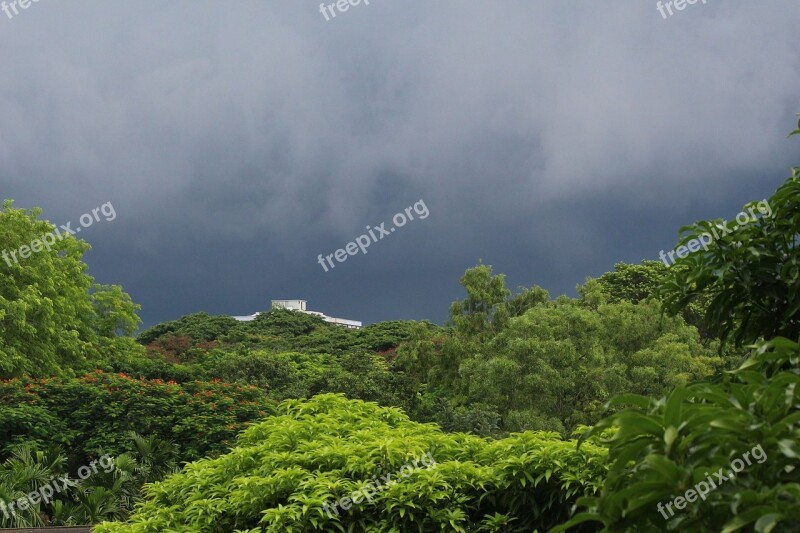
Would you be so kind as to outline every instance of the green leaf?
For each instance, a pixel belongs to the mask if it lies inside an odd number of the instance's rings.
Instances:
[[[782,454],[789,458],[796,459],[800,456],[797,451],[797,442],[787,439],[783,439],[778,442],[778,446]]]
[[[754,525],[755,531],[762,533],[770,533],[779,522],[783,519],[783,515],[779,513],[772,513],[761,516]]]

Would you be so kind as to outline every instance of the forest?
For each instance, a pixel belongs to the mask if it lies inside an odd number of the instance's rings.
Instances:
[[[140,331],[139,307],[121,286],[96,284],[83,258],[89,245],[72,235],[18,262],[0,262],[0,527],[94,524],[97,533],[188,531],[208,532],[401,531],[515,532],[530,531],[796,531],[800,522],[800,344],[800,166],[768,199],[770,215],[761,214],[745,225],[713,219],[691,223],[679,230],[679,247],[722,225],[728,228],[707,248],[679,255],[671,267],[658,260],[616,264],[613,270],[577,285],[576,297],[553,296],[540,286],[508,288],[504,276],[480,261],[462,275],[463,298],[450,304],[447,324],[418,321],[379,322],[357,330],[335,327],[314,316],[283,310],[266,310],[250,323],[199,312]],[[39,209],[18,208],[7,199],[0,210],[0,249],[17,249],[54,230]],[[410,465],[420,457],[431,457],[430,465]],[[54,479],[72,478],[54,490]]]

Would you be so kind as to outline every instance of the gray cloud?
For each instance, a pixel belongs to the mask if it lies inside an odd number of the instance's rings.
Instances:
[[[371,0],[326,23],[316,2],[241,1],[234,3],[144,0],[128,4],[94,1],[73,3],[42,0],[9,21],[0,13],[0,47],[5,50],[0,79],[0,185],[20,206],[41,205],[52,221],[70,220],[104,201],[113,201],[120,218],[84,236],[95,248],[87,258],[100,281],[122,283],[144,307],[148,323],[201,309],[249,314],[273,297],[306,297],[315,308],[368,321],[407,317],[443,319],[449,301],[460,295],[456,279],[479,257],[509,275],[510,285],[539,283],[555,293],[570,291],[585,275],[602,273],[617,260],[640,260],[674,244],[677,227],[699,218],[730,217],[748,200],[768,196],[796,162],[797,144],[785,139],[798,105],[800,61],[794,40],[800,12],[793,1],[698,3],[664,21],[651,1],[634,3],[397,1]],[[317,253],[329,253],[422,197],[432,214],[326,274],[315,262]]]

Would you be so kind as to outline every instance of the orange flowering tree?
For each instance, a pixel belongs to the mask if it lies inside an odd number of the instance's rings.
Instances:
[[[80,462],[86,457],[127,452],[130,431],[169,440],[178,445],[181,460],[191,460],[225,451],[235,441],[234,437],[250,422],[273,414],[275,402],[257,387],[226,383],[215,380],[209,382],[197,381],[179,384],[173,381],[135,379],[123,373],[113,374],[98,370],[77,378],[56,378],[32,380],[16,379],[0,381],[0,457],[16,443],[25,442],[42,446],[58,444],[68,451],[71,459]]]

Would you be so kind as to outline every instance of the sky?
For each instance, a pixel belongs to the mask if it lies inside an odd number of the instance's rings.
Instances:
[[[84,257],[96,282],[122,285],[139,305],[145,327],[195,312],[242,315],[268,309],[272,299],[306,299],[309,309],[366,323],[403,319],[445,321],[450,303],[465,296],[458,279],[480,260],[505,276],[508,287],[540,285],[552,293],[574,295],[577,284],[611,270],[616,262],[652,259],[675,246],[679,228],[698,219],[734,218],[746,202],[768,198],[800,162],[800,143],[787,137],[800,113],[800,7],[795,0],[700,0],[679,10],[654,1],[500,0],[481,2],[458,0],[370,0],[341,11],[303,0],[41,1],[0,14],[0,197],[14,199],[15,207],[41,207],[45,219],[77,227],[81,216],[110,202],[116,217],[99,217],[79,235],[93,247]],[[339,262],[334,253],[370,231],[369,246]]]

